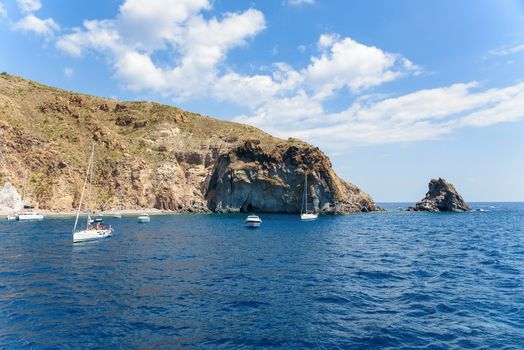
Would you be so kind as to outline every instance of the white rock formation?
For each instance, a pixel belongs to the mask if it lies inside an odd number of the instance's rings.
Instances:
[[[14,186],[10,182],[6,182],[3,187],[0,191],[0,211],[18,211],[23,209],[23,202],[21,197]]]

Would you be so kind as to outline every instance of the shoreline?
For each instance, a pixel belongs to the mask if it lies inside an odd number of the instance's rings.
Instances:
[[[155,209],[123,209],[121,210],[99,211],[94,212],[93,216],[105,216],[109,217],[114,215],[119,214],[123,216],[137,216],[141,214],[158,215],[165,215],[180,214],[174,211],[170,211]],[[44,210],[36,209],[29,209],[25,211],[35,211],[47,217],[74,217],[77,215],[77,211]],[[5,210],[0,210],[0,217],[4,217],[15,214],[21,211]],[[80,212],[80,216],[85,216],[88,214],[84,211]]]

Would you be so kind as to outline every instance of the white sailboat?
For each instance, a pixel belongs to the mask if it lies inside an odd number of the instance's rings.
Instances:
[[[91,197],[92,191],[93,169],[95,145],[93,144],[90,158],[83,186],[79,205],[73,231],[73,242],[75,243],[82,242],[104,238],[111,236],[113,231],[112,226],[104,226],[103,222],[91,219],[92,209]],[[86,226],[85,230],[77,230],[77,226],[83,201],[88,176],[90,181],[89,185],[88,214]]]
[[[318,218],[318,214],[313,212],[314,211],[308,211],[307,203],[308,199],[307,194],[307,171],[305,174],[305,178],[304,189],[302,205],[301,210],[301,220],[313,220]]]

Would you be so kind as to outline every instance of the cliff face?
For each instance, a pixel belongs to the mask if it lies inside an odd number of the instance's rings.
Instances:
[[[328,158],[315,147],[297,140],[281,140],[250,126],[215,119],[191,113],[175,108],[148,102],[126,102],[73,93],[45,86],[13,76],[1,75],[0,80],[0,186],[9,181],[21,191],[25,176],[19,174],[28,174],[26,192],[39,207],[45,209],[71,210],[77,205],[92,141],[97,143],[94,188],[95,206],[100,209],[121,208],[155,208],[180,212],[220,212],[257,210],[267,212],[300,212],[305,170],[309,172],[308,179],[310,198],[308,205],[327,213],[380,210],[368,195],[337,177]]]
[[[432,179],[428,184],[429,189],[424,198],[413,207],[408,208],[408,211],[427,211],[432,212],[445,211],[462,212],[472,210],[470,208],[452,184],[441,178],[437,179]]]
[[[266,149],[255,141],[246,141],[246,143],[221,156],[213,170],[207,189],[206,196],[210,210],[220,212],[251,211],[293,213],[300,212],[304,187],[304,179],[307,173],[308,181],[308,208],[325,213],[337,213],[380,210],[368,195],[353,185],[346,183],[339,179],[333,171],[329,159],[317,148],[311,146],[279,145],[275,148]]]

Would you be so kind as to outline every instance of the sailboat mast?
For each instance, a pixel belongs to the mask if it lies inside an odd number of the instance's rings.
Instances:
[[[308,200],[307,195],[307,171],[305,174],[305,193],[304,197],[305,205],[305,213],[308,213],[307,204],[307,198]]]
[[[93,172],[94,162],[95,144],[93,144],[90,165],[90,176],[89,174],[90,180],[89,188],[88,201],[88,214],[86,230],[89,226],[91,218],[91,214],[93,213],[92,206],[92,192]]]
[[[91,164],[94,150],[94,146],[93,144],[93,149],[89,159],[88,166],[87,171],[86,169],[86,174],[83,185],[79,204],[74,227],[73,232],[75,232],[77,226],[80,213],[83,201],[85,191],[88,177],[91,169]]]

